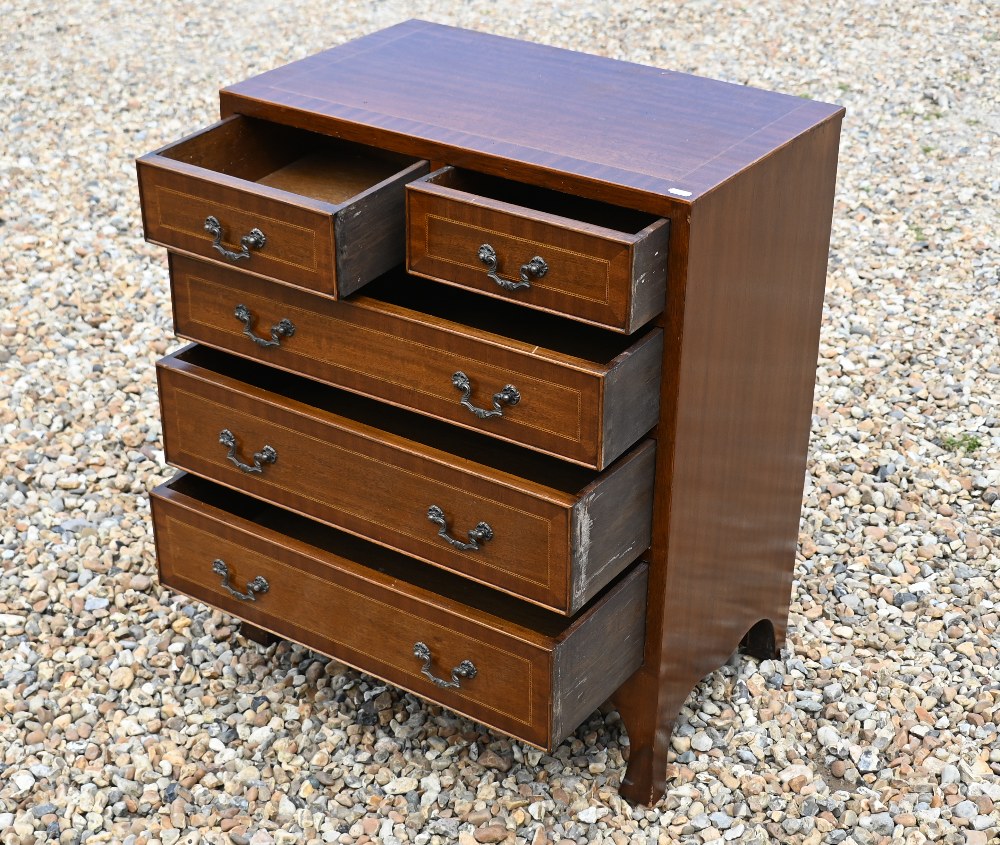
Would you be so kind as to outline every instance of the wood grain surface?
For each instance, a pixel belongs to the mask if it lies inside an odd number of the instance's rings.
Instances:
[[[690,214],[673,219],[667,310],[663,318],[666,341],[661,399],[662,421],[657,432],[658,450],[645,663],[614,697],[629,731],[632,752],[621,793],[631,801],[650,804],[666,789],[666,760],[672,723],[695,683],[726,661],[743,641],[757,657],[773,657],[784,643],[802,497],[841,122],[838,114],[694,204]]]
[[[158,375],[167,461],[175,466],[248,493],[565,614],[572,615],[649,546],[655,445],[649,440],[583,487],[561,489],[517,476],[518,457],[490,466],[488,449],[478,462],[436,448],[434,439],[420,437],[434,423],[411,416],[406,437],[373,425],[385,423],[385,414],[373,403],[363,403],[327,388],[319,398],[315,386],[301,379],[275,378],[264,367],[192,346],[160,361]],[[442,527],[428,518],[429,507],[438,507],[446,520],[447,537],[471,545],[468,532],[485,521],[493,537],[476,543],[477,548],[457,548],[439,533]],[[219,438],[224,429],[236,438],[238,467]],[[268,446],[278,458],[257,468],[253,456]]]
[[[840,111],[838,107],[791,96],[413,19],[228,87],[221,91],[221,114],[241,113],[265,117],[443,162],[662,215],[660,197],[692,202],[785,143]]]
[[[481,293],[631,334],[662,310],[665,293],[668,221],[628,210],[581,200],[528,186],[445,167],[406,185],[407,268],[411,273],[476,290]],[[504,281],[523,284],[520,268],[538,255],[548,267],[544,275],[529,278],[530,286],[508,291],[487,275],[487,266],[477,257],[481,244],[492,246],[498,258],[496,274]]]
[[[137,160],[144,233],[149,241],[336,298],[347,295],[403,260],[405,248],[404,237],[403,184],[427,172],[426,162],[236,115]],[[267,243],[234,262],[222,256],[213,246],[213,236],[205,230],[205,219],[213,215],[223,227],[222,245],[239,254],[241,238],[255,228],[264,234]]]
[[[154,490],[151,498],[161,583],[245,619],[258,630],[273,631],[533,744],[552,749],[573,726],[558,713],[593,710],[613,689],[619,676],[634,671],[641,659],[646,570],[640,563],[601,596],[599,600],[571,621],[511,601],[496,601],[485,591],[454,583],[443,572],[429,579],[398,556],[345,535],[280,513],[268,505],[257,506],[205,482],[182,475]],[[461,678],[459,688],[441,688],[422,674],[424,662],[413,654],[416,641],[430,647],[432,674],[451,681],[451,669],[468,659],[476,666],[475,678]],[[622,653],[580,659],[588,639],[612,631],[633,645]],[[261,576],[268,587],[251,601],[233,596],[212,566],[217,559],[226,563],[231,587],[246,596],[248,582]]]
[[[216,265],[176,255],[170,258],[175,325],[178,335],[435,417],[505,441],[513,442],[593,468],[606,468],[656,424],[659,394],[655,387],[660,364],[661,332],[655,328],[631,339],[581,326],[504,303],[483,306],[484,298],[396,272],[368,286],[364,294],[340,303],[304,294]],[[504,415],[481,420],[459,403],[463,393],[451,383],[455,372],[465,372],[473,388],[470,401],[478,407],[492,410],[492,396],[512,383],[522,396],[519,404],[501,406]],[[243,325],[232,313],[242,303],[254,314],[256,335],[269,339],[269,327],[289,318],[297,330],[278,347],[262,348],[243,334]],[[632,408],[610,439],[603,436],[611,408]],[[611,391],[605,389],[609,374],[613,374]]]

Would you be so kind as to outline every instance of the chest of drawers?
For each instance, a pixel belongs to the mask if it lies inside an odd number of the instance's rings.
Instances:
[[[663,793],[670,728],[691,687],[738,649],[772,657],[784,642],[807,443],[842,110],[835,106],[412,20],[222,90],[222,121],[138,161],[146,238],[169,248],[175,331],[191,343],[158,364],[166,459],[184,472],[152,493],[154,526],[162,583],[244,619],[245,633],[293,639],[535,745],[552,748],[607,698],[615,700],[630,735],[630,758],[620,791],[631,800],[648,803]]]

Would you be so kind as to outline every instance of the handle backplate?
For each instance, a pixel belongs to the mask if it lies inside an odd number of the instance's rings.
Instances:
[[[257,336],[252,329],[256,318],[246,305],[238,304],[234,310],[234,316],[244,325],[243,334],[260,346],[265,347],[273,347],[280,346],[282,338],[294,336],[296,326],[286,317],[270,328],[271,340]]]
[[[544,277],[550,268],[542,257],[536,256],[521,266],[519,271],[520,281],[516,282],[502,278],[497,274],[498,258],[496,251],[492,245],[487,243],[481,245],[478,250],[477,257],[486,267],[488,277],[504,290],[511,292],[521,289],[530,288],[533,280]]]
[[[414,644],[413,653],[417,658],[425,662],[420,671],[437,686],[443,688],[460,688],[462,679],[470,680],[476,677],[478,671],[475,665],[469,660],[464,660],[451,670],[451,680],[445,680],[434,675],[431,668],[432,664],[432,656],[430,648],[423,642],[418,641]]]
[[[451,537],[448,532],[447,520],[442,509],[436,505],[431,505],[427,512],[428,519],[439,526],[438,534],[451,545],[461,550],[477,550],[481,549],[481,544],[492,539],[494,535],[491,526],[483,521],[479,522],[476,527],[468,531],[469,542],[464,542]]]
[[[261,249],[265,246],[267,241],[266,237],[259,228],[254,228],[240,239],[241,251],[235,252],[228,249],[222,244],[223,230],[221,224],[215,216],[207,216],[204,225],[205,230],[214,237],[212,245],[218,252],[231,261],[235,262],[242,259],[250,259],[250,249]]]
[[[222,577],[222,586],[234,597],[243,601],[256,601],[256,595],[268,592],[269,584],[263,576],[257,576],[247,583],[246,588],[247,592],[243,593],[234,588],[230,582],[230,572],[226,563],[221,559],[214,559],[212,566],[212,571]]]
[[[265,445],[259,452],[254,453],[253,458],[254,463],[252,466],[241,461],[236,455],[237,447],[237,442],[234,434],[229,429],[223,429],[219,436],[219,442],[228,449],[227,458],[232,462],[242,471],[246,473],[262,473],[265,465],[272,464],[276,462],[278,456],[276,450],[269,445]]]

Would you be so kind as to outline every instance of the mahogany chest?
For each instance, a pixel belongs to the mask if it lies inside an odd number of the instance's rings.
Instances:
[[[737,650],[772,657],[784,642],[805,465],[841,118],[834,105],[412,20],[221,90],[221,121],[137,161],[146,238],[168,248],[175,332],[192,343],[157,364],[166,456],[182,472],[152,493],[153,517],[161,582],[243,619],[247,635],[287,637],[532,744],[552,749],[607,698],[614,699],[630,735],[630,758],[620,791],[631,800],[650,803],[663,793],[670,726],[693,685]]]

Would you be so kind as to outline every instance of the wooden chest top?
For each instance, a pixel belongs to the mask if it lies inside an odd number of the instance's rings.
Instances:
[[[412,20],[238,83],[221,91],[222,114],[247,114],[526,181],[651,210],[651,194],[690,203],[798,135],[844,111],[838,106],[542,45]]]

